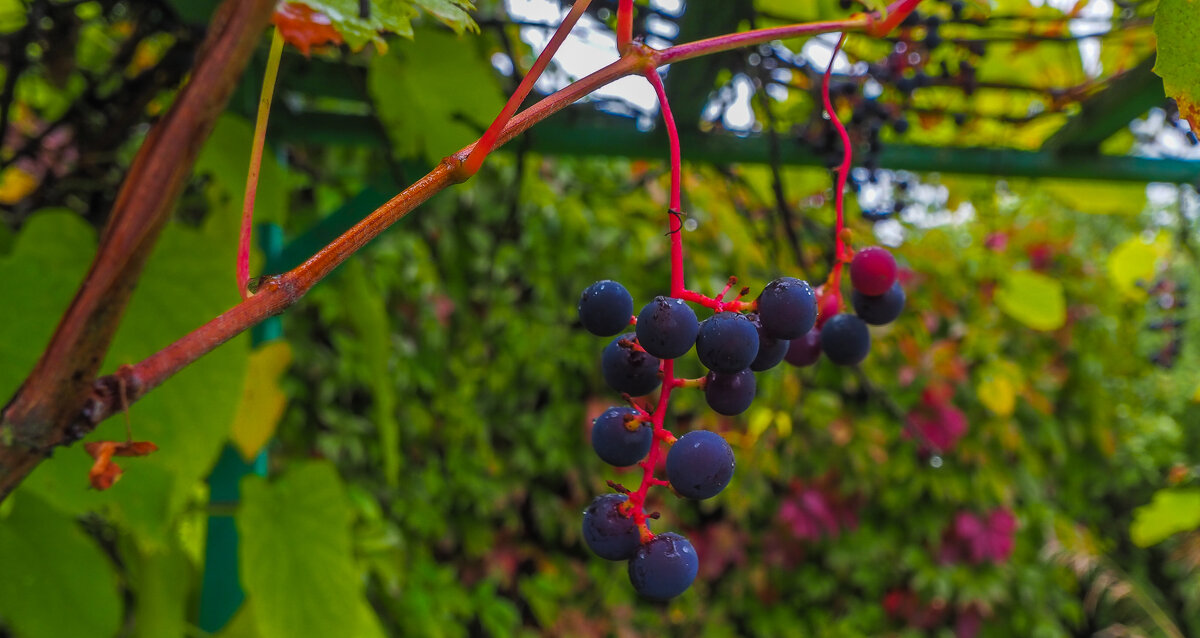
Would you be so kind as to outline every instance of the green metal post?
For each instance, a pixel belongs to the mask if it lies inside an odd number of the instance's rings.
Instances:
[[[209,477],[210,503],[219,513],[209,515],[207,530],[205,560],[198,624],[203,631],[214,633],[224,627],[239,609],[245,597],[239,581],[238,550],[238,538],[235,521],[230,511],[240,500],[240,481],[247,475],[266,476],[268,457],[265,448],[252,462],[246,463],[235,448],[227,444]],[[259,227],[260,245],[267,257],[267,272],[275,272],[274,264],[283,252],[283,230],[272,223]],[[252,330],[252,346],[257,347],[282,337],[282,326],[279,317],[271,317]]]

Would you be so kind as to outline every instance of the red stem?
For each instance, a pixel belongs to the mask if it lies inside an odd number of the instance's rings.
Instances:
[[[623,55],[632,42],[633,4],[633,0],[620,0],[618,8],[617,18],[616,39],[618,52]]]
[[[251,246],[254,206],[260,173],[262,156],[270,110],[281,57],[284,40],[279,28],[273,29],[272,43],[262,85],[246,185],[245,190],[236,269],[238,290],[243,300],[249,297],[248,285],[249,279],[249,263]]]
[[[669,235],[671,239],[671,296],[680,298],[685,291],[681,212],[681,153],[677,128],[662,81],[655,68],[646,68],[643,74],[654,88],[658,98],[669,141],[671,174],[668,222]],[[665,360],[662,367],[663,382],[658,404],[652,416],[654,439],[649,455],[641,464],[643,474],[640,486],[629,498],[633,518],[639,528],[642,541],[647,542],[654,537],[646,524],[645,500],[651,485],[666,485],[666,482],[654,478],[654,472],[662,453],[662,444],[675,438],[664,427],[665,416],[668,410],[671,391],[677,386],[674,374],[674,360]]]
[[[585,11],[591,0],[577,0],[531,68],[522,80],[501,111],[474,147],[460,168],[460,179],[465,180],[476,173],[489,153],[494,149],[501,132],[515,113],[547,66],[562,43]]]
[[[681,151],[676,125],[662,81],[655,69],[647,68],[643,73],[654,88],[660,103],[662,115],[668,136],[670,148],[671,179],[668,222],[668,228],[671,239],[671,296],[680,297],[685,289],[683,261],[681,206]]]
[[[751,301],[749,302],[737,300],[729,301],[722,301],[716,298],[710,297],[694,291],[689,290],[685,290],[676,297],[711,309],[715,312],[732,311],[738,312],[753,311],[756,309],[756,302]]]
[[[899,0],[887,7],[886,16],[883,20],[872,23],[865,31],[869,35],[873,37],[881,37],[886,35],[899,25],[917,6],[921,0]]]
[[[754,44],[831,32],[844,31],[857,31],[872,28],[874,21],[872,14],[859,14],[843,20],[809,23],[762,29],[734,34],[724,35],[674,46],[663,51],[657,58],[658,64],[664,65],[718,52],[731,50]]]
[[[847,35],[843,32],[832,52],[831,59],[822,79],[822,98],[824,107],[840,136],[843,146],[843,158],[838,169],[835,194],[836,225],[835,254],[835,262],[829,279],[831,292],[838,301],[838,307],[841,307],[840,278],[843,265],[848,258],[843,236],[844,220],[844,192],[852,159],[852,150],[850,138],[839,118],[830,98],[830,77],[836,57],[845,41]]]

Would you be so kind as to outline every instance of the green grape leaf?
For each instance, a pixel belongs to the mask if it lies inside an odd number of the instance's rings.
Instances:
[[[1066,307],[1061,282],[1044,275],[1030,271],[1013,271],[1007,275],[995,295],[996,304],[1008,315],[1035,330],[1054,330],[1063,326],[1066,318]]]
[[[61,638],[67,636],[92,636],[104,638],[116,635],[122,616],[122,602],[118,592],[116,571],[98,545],[81,530],[73,518],[56,510],[32,493],[22,493],[12,496],[15,502],[8,518],[0,517],[0,562],[5,574],[0,580],[0,624],[8,624],[21,638]]]
[[[1200,98],[1200,57],[1196,56],[1196,42],[1200,40],[1200,4],[1189,0],[1161,0],[1158,4],[1154,18],[1154,32],[1157,42],[1157,56],[1153,71],[1162,78],[1165,94],[1176,101],[1180,114],[1186,117],[1193,130],[1200,130],[1200,108],[1197,103]]]
[[[1137,546],[1146,547],[1156,544],[1176,533],[1194,529],[1200,525],[1200,489],[1166,489],[1157,491],[1149,504],[1136,508],[1130,530],[1131,538]]]
[[[241,541],[240,556],[241,580],[247,592],[247,602],[263,638],[340,635],[362,637],[382,636],[382,630],[362,591],[362,581],[354,558],[351,534],[353,512],[339,477],[330,463],[313,462],[295,466],[272,484],[258,477],[248,477],[243,483],[243,503],[237,515],[237,527]]]
[[[0,396],[10,397],[33,367],[53,332],[59,316],[66,307],[88,267],[96,239],[94,230],[70,210],[48,209],[33,214],[16,237],[9,255],[0,258],[0,281],[4,282],[6,308],[21,310],[0,313],[0,373]]]
[[[460,35],[467,31],[478,32],[478,26],[467,12],[475,8],[471,0],[414,0],[415,4],[421,9],[434,17]]]
[[[386,44],[381,34],[387,32],[411,38],[413,34],[411,20],[417,16],[417,12],[408,0],[371,0],[367,17],[361,17],[359,0],[304,0],[299,4],[304,4],[328,17],[334,27],[352,49],[360,49],[368,43],[374,43],[377,47],[386,48]]]
[[[396,153],[404,158],[419,155],[434,161],[469,144],[481,135],[504,105],[503,95],[493,70],[482,53],[476,50],[475,42],[437,31],[425,30],[420,33],[417,43],[397,43],[386,55],[373,57],[369,68],[368,87]]]

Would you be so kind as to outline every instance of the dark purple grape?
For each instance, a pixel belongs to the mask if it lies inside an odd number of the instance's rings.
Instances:
[[[695,342],[699,328],[698,320],[693,310],[682,300],[670,297],[659,296],[642,308],[638,316],[636,331],[640,344],[649,353],[661,359],[672,359],[680,357],[688,351]]]
[[[591,435],[592,444],[595,451],[602,460],[614,466],[623,467],[635,464],[648,454],[653,440],[653,430],[645,423],[639,423],[632,431],[627,427],[627,423],[638,418],[637,410],[627,407],[611,407],[594,420]]]
[[[876,246],[871,246],[858,251],[854,256],[850,265],[850,271],[851,281],[854,289],[866,295],[883,295],[897,279],[897,268],[895,260],[889,251],[884,248]]]
[[[789,364],[799,367],[811,366],[817,362],[821,353],[821,346],[820,329],[815,327],[804,335],[791,341],[785,359]]]
[[[858,364],[866,357],[870,348],[870,334],[866,323],[855,315],[843,313],[836,315],[829,319],[822,328],[820,334],[821,349],[830,360],[839,365],[849,366]]]
[[[742,413],[750,406],[756,393],[756,380],[753,371],[746,369],[735,373],[729,373],[709,372],[706,377],[705,390],[706,401],[710,408],[721,415],[732,416]]]
[[[666,458],[666,471],[669,482],[678,494],[686,498],[698,500],[707,499],[721,492],[731,480],[735,467],[734,453],[726,440],[718,434],[708,431],[699,430],[685,433],[671,447]]]
[[[658,601],[665,601],[681,594],[689,588],[698,573],[698,557],[691,543],[681,535],[671,532],[655,535],[649,543],[639,546],[628,565],[629,578],[634,588],[641,596]]]
[[[632,333],[625,333],[613,339],[602,353],[602,372],[605,380],[615,391],[633,396],[642,396],[651,392],[661,384],[659,373],[659,360],[653,356],[634,347],[636,336]]]
[[[696,351],[701,363],[711,370],[719,372],[731,373],[746,369],[756,357],[759,347],[758,330],[745,315],[735,312],[719,312],[701,323],[696,341]]]
[[[582,293],[578,306],[579,317],[585,329],[598,336],[612,336],[622,331],[631,322],[633,307],[632,297],[620,283],[610,280],[601,280],[591,285]]]
[[[595,498],[584,512],[582,527],[582,534],[586,544],[596,554],[602,558],[613,561],[630,559],[634,556],[641,545],[640,533],[632,517],[624,515],[619,509],[620,505],[629,499],[625,494],[607,494]]]
[[[901,313],[905,305],[906,296],[899,282],[895,282],[884,295],[874,296],[864,295],[855,289],[852,293],[851,298],[852,304],[858,317],[868,324],[875,325],[885,325],[895,320]]]
[[[746,316],[758,331],[759,343],[758,354],[748,367],[753,371],[758,372],[772,368],[780,363],[784,359],[789,347],[790,340],[778,339],[765,335],[761,325],[761,320],[756,312]]]
[[[757,301],[760,320],[767,335],[779,339],[794,339],[804,334],[815,325],[817,312],[815,295],[810,285],[805,281],[789,277],[783,277],[770,282],[764,289]]]

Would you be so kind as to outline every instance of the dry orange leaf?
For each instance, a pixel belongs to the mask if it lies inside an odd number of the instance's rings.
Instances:
[[[99,490],[105,490],[111,487],[122,475],[123,471],[116,463],[112,462],[112,456],[145,456],[157,450],[157,445],[152,442],[146,441],[134,442],[97,441],[84,444],[84,448],[87,454],[96,460],[89,472],[89,481],[93,488]]]

